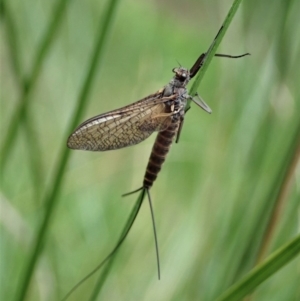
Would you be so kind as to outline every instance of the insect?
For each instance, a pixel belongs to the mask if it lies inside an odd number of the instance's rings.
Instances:
[[[147,193],[151,210],[154,232],[158,269],[158,275],[160,278],[160,271],[156,232],[151,199],[149,191],[155,181],[173,141],[176,136],[176,142],[178,142],[182,128],[188,100],[191,100],[208,113],[212,112],[208,105],[197,95],[193,96],[189,95],[186,87],[190,80],[198,73],[211,49],[214,45],[217,36],[206,53],[202,53],[190,70],[181,66],[173,69],[174,76],[167,85],[156,92],[136,102],[121,108],[90,118],[77,127],[69,137],[67,142],[67,146],[72,149],[86,150],[91,151],[102,151],[113,150],[137,144],[149,137],[153,132],[158,132],[157,136],[150,155],[144,178],[142,187],[134,191],[124,194],[123,196],[142,191],[142,200]],[[242,57],[250,54],[246,54],[235,56],[220,54],[215,54],[215,56],[234,58]]]

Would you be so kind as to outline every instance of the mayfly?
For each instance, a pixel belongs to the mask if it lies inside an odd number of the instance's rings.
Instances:
[[[191,100],[208,113],[212,112],[208,105],[198,96],[194,97],[188,94],[186,87],[190,80],[198,73],[211,49],[214,45],[217,36],[206,53],[202,53],[190,70],[181,66],[173,69],[174,76],[169,83],[155,93],[127,106],[90,118],[77,127],[68,139],[67,146],[72,149],[86,150],[91,151],[102,151],[113,150],[137,144],[149,137],[154,132],[158,132],[148,163],[145,174],[142,187],[129,193],[123,194],[125,196],[142,190],[142,200],[147,193],[150,206],[153,223],[157,257],[158,269],[158,274],[160,278],[159,260],[157,242],[151,199],[149,191],[157,177],[175,136],[177,143],[179,138],[182,128],[188,100]],[[220,54],[215,54],[215,56],[234,58],[243,57],[249,53],[237,56],[233,56]]]

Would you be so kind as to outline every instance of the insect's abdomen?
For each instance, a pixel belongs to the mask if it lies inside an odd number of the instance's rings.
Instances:
[[[177,132],[179,126],[179,122],[171,123],[166,130],[161,131],[157,136],[150,156],[146,171],[144,178],[143,187],[146,188],[150,188],[153,184],[154,180],[155,181],[168,152],[172,143],[173,139]]]

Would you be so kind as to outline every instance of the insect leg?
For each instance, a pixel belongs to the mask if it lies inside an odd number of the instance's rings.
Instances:
[[[175,142],[178,143],[179,141],[180,136],[184,121],[184,117],[182,116],[180,120],[179,128],[178,129]],[[189,107],[186,112],[190,109]]]
[[[210,114],[212,113],[212,110],[211,109],[205,102],[198,94],[197,92],[194,97],[191,97],[191,100],[205,111]]]

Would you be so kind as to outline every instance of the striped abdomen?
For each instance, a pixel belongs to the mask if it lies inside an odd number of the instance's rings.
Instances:
[[[144,178],[143,187],[148,189],[152,186],[154,181],[155,181],[168,152],[172,143],[173,139],[177,132],[180,122],[176,120],[176,122],[169,124],[168,128],[158,133],[150,156],[146,171]]]

